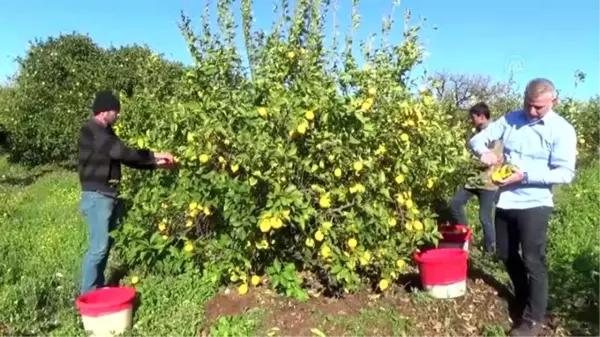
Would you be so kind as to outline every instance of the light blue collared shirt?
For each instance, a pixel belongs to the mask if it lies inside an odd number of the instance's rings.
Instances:
[[[486,145],[489,141],[502,140],[504,147],[505,162],[517,165],[521,170],[527,174],[527,180],[499,188],[500,194],[497,207],[504,209],[524,209],[542,206],[554,207],[552,188],[553,184],[568,184],[573,180],[575,173],[576,151],[577,140],[575,131],[572,125],[560,115],[551,110],[542,119],[530,122],[524,110],[518,110],[509,113],[495,121],[479,133],[470,139],[469,144],[472,150],[478,155],[489,150]]]

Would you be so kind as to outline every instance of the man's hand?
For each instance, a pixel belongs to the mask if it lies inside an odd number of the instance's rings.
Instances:
[[[173,155],[169,153],[154,153],[154,156],[157,162],[164,161],[172,163],[175,161]]]
[[[510,176],[505,179],[498,181],[496,184],[500,186],[504,186],[516,183],[518,183],[524,180],[525,176],[524,172],[517,168],[513,168],[513,172]]]
[[[175,167],[176,165],[174,157],[169,153],[156,153],[154,154],[157,167],[163,169],[171,169]]]
[[[480,160],[483,164],[487,166],[491,166],[496,164],[498,163],[500,159],[492,151],[488,151],[481,154],[483,155],[480,156]]]

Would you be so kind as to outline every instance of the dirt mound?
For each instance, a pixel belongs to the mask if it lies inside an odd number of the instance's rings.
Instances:
[[[376,335],[381,336],[399,335],[492,336],[504,335],[511,325],[507,302],[499,296],[498,291],[480,279],[468,280],[468,293],[460,298],[448,300],[433,299],[419,291],[410,291],[398,286],[382,295],[366,292],[348,295],[339,299],[315,297],[304,303],[279,296],[266,288],[253,288],[248,295],[240,296],[234,290],[219,295],[206,303],[207,327],[219,317],[242,314],[258,308],[267,309],[268,314],[263,320],[257,335],[284,336],[313,336],[322,333],[333,336]],[[564,336],[565,332],[560,323],[552,320],[544,329],[543,334],[547,336]]]

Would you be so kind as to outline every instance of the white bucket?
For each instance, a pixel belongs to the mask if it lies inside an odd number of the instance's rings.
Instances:
[[[467,290],[467,286],[466,280],[446,285],[425,285],[424,288],[428,294],[432,297],[439,299],[450,299],[460,297],[465,295]]]
[[[113,288],[103,288],[89,292],[79,297],[76,301],[77,306],[79,307],[84,329],[90,335],[96,337],[105,337],[119,335],[124,333],[132,327],[133,306],[136,293],[135,288],[126,287],[117,287]]]
[[[452,242],[448,242],[440,241],[438,245],[438,248],[460,248],[467,252],[469,252],[469,241],[467,241],[461,244]]]

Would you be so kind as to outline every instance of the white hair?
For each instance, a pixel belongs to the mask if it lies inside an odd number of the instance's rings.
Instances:
[[[551,95],[552,99],[557,98],[557,93],[554,84],[550,80],[543,78],[537,78],[530,81],[527,85],[525,91],[525,96],[532,98],[537,98],[544,95]]]

